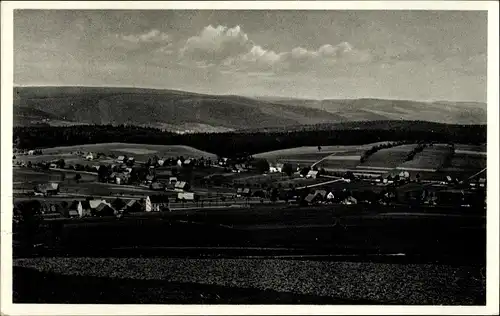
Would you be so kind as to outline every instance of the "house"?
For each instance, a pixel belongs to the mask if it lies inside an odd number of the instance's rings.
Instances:
[[[326,198],[327,194],[328,193],[324,190],[316,190],[314,194],[317,195],[319,195],[322,200]]]
[[[55,163],[51,163],[49,167],[50,168],[57,168],[57,165]]]
[[[165,185],[162,183],[158,182],[154,182],[150,185],[150,189],[153,190],[162,191],[160,190],[165,190]]]
[[[174,184],[176,184],[178,180],[177,177],[170,177],[169,179],[169,183],[172,184],[176,185]]]
[[[483,187],[482,188],[486,187],[486,179],[482,178],[481,177],[478,181],[478,182],[479,187]]]
[[[187,159],[183,162],[183,166],[191,166],[193,161],[191,159]]]
[[[125,161],[129,164],[131,164],[135,163],[135,158],[133,157],[128,157],[127,161]]]
[[[178,181],[175,183],[174,190],[179,191],[188,191],[190,189],[190,185],[187,182],[183,181]]]
[[[126,157],[122,155],[120,155],[116,160],[117,163],[121,163],[120,164],[125,162]]]
[[[311,178],[316,179],[318,176],[318,171],[311,170],[307,173],[306,178]]]
[[[163,159],[159,159],[157,162],[157,163],[159,166],[163,166],[165,164],[165,160]]]
[[[33,150],[29,150],[28,153],[28,155],[34,155],[35,151]]]
[[[177,198],[178,200],[185,201],[193,201],[195,200],[195,196],[194,193],[190,192],[179,192]]]
[[[131,201],[127,202],[123,209],[124,209],[125,212],[133,213],[136,212],[140,212],[142,211],[142,207],[138,201],[136,200],[129,200]]]
[[[94,157],[93,153],[89,152],[85,158],[86,160],[90,160],[89,161],[94,159]]]
[[[250,197],[251,195],[251,189],[249,188],[238,188],[237,191],[237,197]]]
[[[307,195],[304,199],[304,200],[307,204],[311,204],[315,203],[318,198],[315,194],[311,193]]]
[[[115,183],[118,184],[127,184],[129,182],[130,176],[128,173],[117,173],[115,176]]]
[[[114,210],[120,213],[124,211],[126,204],[122,199],[118,198],[117,198],[111,202],[111,205]]]
[[[94,213],[98,216],[111,216],[115,215],[115,211],[113,207],[108,203],[102,202],[104,203],[100,203],[95,209]]]
[[[153,212],[168,211],[169,207],[169,200],[167,195],[156,195],[150,197],[151,207]]]
[[[357,204],[357,199],[351,196],[349,196],[341,202],[341,204],[348,205]]]
[[[327,201],[332,202],[333,202],[335,197],[333,193],[331,192],[329,192],[326,197]]]
[[[54,195],[58,193],[59,191],[59,183],[46,183],[48,184],[38,185],[35,189],[35,195],[43,195],[45,196],[50,195]]]
[[[152,205],[151,200],[149,196],[146,196],[144,203],[144,211],[146,212],[150,212],[154,209],[152,209]]]
[[[90,200],[88,201],[89,205],[89,207],[91,210],[95,210],[99,205],[103,203],[107,203],[106,200],[98,199],[93,199],[95,200]]]
[[[145,182],[149,184],[153,183],[154,179],[155,181],[155,176],[150,174],[146,176],[145,181]]]

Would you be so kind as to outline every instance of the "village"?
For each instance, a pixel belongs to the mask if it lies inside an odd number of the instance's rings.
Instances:
[[[47,161],[40,159],[34,163],[29,158],[44,157],[41,150],[16,151],[13,163],[16,170],[31,170],[48,173],[54,181],[38,182],[31,189],[17,190],[14,214],[19,214],[23,204],[36,201],[40,212],[45,219],[121,216],[132,213],[151,212],[168,212],[179,210],[209,208],[247,207],[279,204],[288,205],[312,206],[333,204],[348,205],[358,204],[419,206],[429,208],[434,206],[485,209],[485,191],[486,183],[483,170],[464,181],[447,175],[436,181],[422,179],[419,172],[400,171],[381,174],[362,174],[350,171],[344,172],[329,171],[314,164],[284,163],[246,156],[232,158],[222,157],[145,156],[139,161],[133,156],[77,151],[69,153],[71,159],[60,158]],[[105,184],[100,193],[86,195],[81,191],[80,186],[97,187]],[[28,158],[25,163],[23,156]]]

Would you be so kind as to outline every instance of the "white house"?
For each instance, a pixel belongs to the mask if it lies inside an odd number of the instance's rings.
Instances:
[[[89,152],[86,157],[86,160],[93,160],[94,158],[94,157],[93,153]]]
[[[326,198],[328,201],[332,201],[334,198],[334,194],[331,192],[329,192]]]
[[[29,150],[28,153],[28,155],[34,155],[34,150]]]
[[[311,178],[316,179],[318,176],[318,171],[310,170],[306,176],[306,178]]]
[[[145,212],[151,212],[152,210],[152,206],[151,201],[149,196],[146,196],[145,201]]]

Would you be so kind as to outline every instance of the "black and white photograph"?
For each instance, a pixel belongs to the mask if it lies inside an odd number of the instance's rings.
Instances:
[[[428,8],[397,1],[364,1],[357,6],[332,0],[332,6],[293,1],[242,3],[168,3],[111,2],[83,5],[72,2],[8,2],[2,9],[2,298],[11,303],[5,315],[30,314],[15,306],[37,307],[36,314],[57,314],[54,306],[89,305],[102,315],[104,305],[164,306],[199,307],[193,313],[209,313],[200,306],[232,306],[237,314],[239,306],[259,307],[286,308],[287,312],[346,307],[383,306],[474,308],[471,313],[498,314],[498,19],[497,2],[437,2]],[[122,314],[138,311],[124,308]]]

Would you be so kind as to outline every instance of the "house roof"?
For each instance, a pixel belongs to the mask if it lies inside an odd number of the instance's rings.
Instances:
[[[316,196],[315,194],[309,194],[305,197],[305,201],[310,202],[312,202]]]
[[[325,190],[316,190],[314,194],[317,195],[322,195],[320,196],[325,197],[327,195],[327,191]]]
[[[89,203],[90,208],[95,209],[101,204],[105,202],[105,200],[101,200],[99,199],[97,200],[90,200]]]
[[[312,170],[311,169],[308,173],[308,175],[317,175],[318,173],[318,171]]]
[[[164,187],[164,186],[163,184],[158,182],[153,182],[151,186],[156,189],[160,189]]]
[[[175,188],[182,188],[186,187],[187,183],[184,181],[178,181],[177,183],[176,181]]]
[[[109,204],[102,202],[104,203],[99,204],[96,209],[96,211],[100,212],[108,208],[112,210],[114,210]]]
[[[125,158],[125,156],[121,155],[122,156],[118,156],[117,160],[124,160]]]
[[[137,200],[131,200],[125,204],[127,205],[125,206],[130,207],[134,205],[134,204],[138,203]]]

